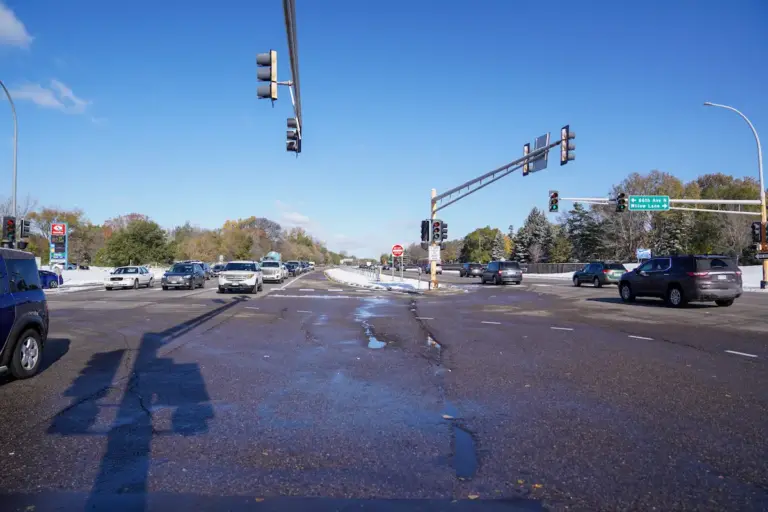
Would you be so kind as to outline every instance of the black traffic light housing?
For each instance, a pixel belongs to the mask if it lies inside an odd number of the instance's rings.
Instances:
[[[444,242],[448,240],[448,225],[446,222],[442,222],[441,229],[441,242]]]
[[[273,102],[278,99],[277,90],[277,51],[271,50],[267,53],[257,54],[256,58],[257,66],[257,78],[259,82],[269,82],[269,85],[257,86],[257,97],[260,99],[271,99]]]
[[[286,151],[298,154],[301,152],[301,141],[298,122],[296,118],[287,118],[286,147]]]
[[[760,244],[762,240],[762,226],[761,222],[757,221],[751,224],[752,243],[756,244]]]
[[[28,238],[30,235],[30,227],[31,223],[29,220],[23,219],[22,218],[21,223],[20,238]]]
[[[3,240],[7,240],[12,243],[13,243],[16,237],[16,219],[11,216],[3,216],[3,221],[2,236]]]
[[[528,160],[525,160],[522,172],[523,176],[527,176],[530,172],[530,168]],[[530,152],[530,143],[525,143],[524,146],[523,150],[524,156],[528,156]]]
[[[430,242],[437,244],[441,243],[442,229],[442,221],[434,218],[431,222],[432,231],[431,232],[431,237]]]
[[[429,242],[430,240],[430,220],[422,220],[421,225],[421,239],[420,237],[421,242]]]
[[[558,191],[551,190],[549,193],[549,212],[559,212],[559,195]]]
[[[572,152],[575,151],[575,143],[569,142],[573,139],[575,139],[575,132],[571,131],[568,124],[561,129],[561,153],[560,166],[564,165],[571,161],[575,160],[575,154]]]
[[[621,213],[627,210],[627,195],[621,191],[617,196],[616,203],[616,212]]]

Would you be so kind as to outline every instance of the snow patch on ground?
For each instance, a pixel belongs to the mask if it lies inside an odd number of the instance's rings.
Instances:
[[[82,291],[82,290],[95,288],[103,286],[104,280],[115,267],[90,267],[90,270],[66,270],[62,271],[63,283],[59,288],[45,291],[47,292]],[[157,268],[147,267],[154,275],[155,281],[159,282],[163,274],[167,271],[168,267]],[[41,269],[46,270],[54,270],[42,265]]]
[[[394,281],[391,275],[381,274],[381,280],[378,282],[360,273],[350,270],[339,268],[333,268],[325,271],[326,275],[331,279],[340,283],[352,286],[378,290],[385,290],[407,292],[414,292],[418,290],[427,290],[430,284],[426,281],[419,281],[415,279],[404,278],[402,282],[399,281],[399,276],[395,276]]]

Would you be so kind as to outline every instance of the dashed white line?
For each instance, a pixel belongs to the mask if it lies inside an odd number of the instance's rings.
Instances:
[[[259,310],[259,307],[256,307],[246,306],[245,309]]]
[[[306,313],[310,314],[312,313],[311,311],[301,310],[297,310],[297,313]]]
[[[480,322],[484,324],[497,325],[501,325],[501,322],[489,321],[482,321]]]
[[[632,335],[628,335],[629,338],[637,339],[642,340],[651,341],[655,340],[653,338],[640,336]]]
[[[316,290],[312,289],[302,288],[304,289],[299,289],[300,292],[313,292]]]
[[[336,288],[332,289],[328,289],[329,292],[343,292],[343,290],[341,289]]]
[[[753,358],[757,358],[758,356],[754,354],[745,353],[736,351],[729,350],[725,350],[726,353],[748,357]]]
[[[575,329],[571,328],[563,327],[559,327],[551,326],[550,329],[555,330],[572,331]]]
[[[282,291],[298,280],[309,274],[301,274],[301,275],[295,278],[282,286],[282,287],[276,289]]]
[[[421,320],[434,320],[434,318],[430,317],[415,317],[416,319]]]

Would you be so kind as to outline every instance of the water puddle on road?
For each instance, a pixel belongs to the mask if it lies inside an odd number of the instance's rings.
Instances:
[[[381,315],[376,315],[373,311],[375,307],[384,304],[389,303],[389,300],[380,298],[367,298],[362,305],[355,310],[355,320],[361,324],[365,335],[368,341],[367,345],[369,349],[381,349],[387,346],[387,342],[377,338],[373,329],[367,319],[374,318]]]
[[[444,408],[443,419],[451,422],[453,438],[453,457],[455,473],[456,477],[460,480],[471,480],[475,475],[478,468],[478,461],[475,438],[470,431],[458,423],[460,420],[457,408],[450,402],[445,401]]]

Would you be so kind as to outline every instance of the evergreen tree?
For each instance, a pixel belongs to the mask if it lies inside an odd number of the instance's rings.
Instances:
[[[497,260],[506,259],[508,255],[505,250],[505,244],[504,237],[500,231],[497,231],[493,243],[491,253],[493,260]]]

